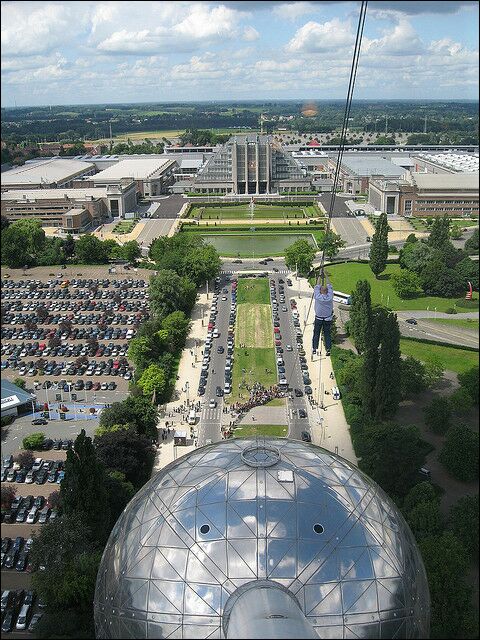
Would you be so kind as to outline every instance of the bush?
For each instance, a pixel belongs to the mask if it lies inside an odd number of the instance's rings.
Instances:
[[[25,437],[22,442],[23,448],[29,450],[39,450],[42,448],[45,438],[45,434],[42,432],[37,432]]]
[[[452,416],[452,408],[448,398],[440,397],[434,397],[430,404],[424,408],[424,417],[425,423],[430,430],[438,434],[443,434],[450,428]]]
[[[12,415],[8,415],[6,416],[1,416],[1,427],[4,427],[9,425],[12,424],[15,418],[16,417]]]
[[[456,314],[458,313],[456,309],[454,307],[450,307],[445,310],[445,313],[450,314]]]
[[[446,435],[446,438],[438,459],[453,476],[459,480],[466,482],[472,482],[478,479],[478,455],[479,435],[471,430],[468,426],[460,424],[450,428]]]
[[[24,390],[26,389],[26,381],[22,378],[18,377],[13,380],[13,384],[20,388]]]

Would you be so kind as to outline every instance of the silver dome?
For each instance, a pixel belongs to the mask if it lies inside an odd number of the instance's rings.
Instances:
[[[429,633],[429,593],[424,567],[413,535],[395,505],[379,486],[345,459],[313,445],[281,438],[248,438],[218,442],[198,449],[164,468],[137,493],[117,521],[105,549],[98,574],[94,606],[97,638],[225,638],[223,613],[230,596],[251,581],[274,581],[290,592],[320,638],[427,638]]]

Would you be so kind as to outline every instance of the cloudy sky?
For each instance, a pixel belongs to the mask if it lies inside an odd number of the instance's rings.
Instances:
[[[141,2],[86,2],[2,2],[2,106],[117,102],[177,101],[290,98],[325,99],[345,97],[360,2],[247,2]],[[358,99],[478,98],[478,3],[474,1],[369,1],[355,94]]]

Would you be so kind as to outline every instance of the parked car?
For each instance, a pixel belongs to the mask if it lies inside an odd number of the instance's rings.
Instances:
[[[311,434],[306,431],[302,431],[301,436],[302,441],[307,442],[311,442]]]
[[[33,420],[32,421],[32,425],[47,425],[49,421],[44,418],[37,418]]]
[[[28,632],[33,633],[34,632],[36,627],[41,619],[43,615],[43,613],[35,613],[32,617],[32,618],[28,627]]]

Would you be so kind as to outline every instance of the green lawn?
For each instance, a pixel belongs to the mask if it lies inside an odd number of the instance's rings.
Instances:
[[[285,398],[275,398],[273,399],[264,405],[265,406],[284,406],[286,401]]]
[[[244,348],[234,347],[234,356],[232,380],[232,393],[226,396],[226,400],[231,403],[239,401],[246,401],[249,397],[249,392],[245,385],[252,386],[256,381],[266,387],[269,387],[277,383],[277,375],[274,348]],[[243,385],[240,389],[239,384]],[[243,397],[239,397],[241,393]]]
[[[270,305],[270,296],[268,279],[264,278],[247,278],[238,280],[237,295],[237,304],[245,303],[258,304],[266,304]]]
[[[350,263],[327,266],[326,270],[335,289],[350,294],[359,280],[365,279],[370,282],[371,287],[372,303],[382,304],[394,310],[424,310],[428,308],[433,311],[436,307],[437,311],[443,312],[457,303],[457,309],[460,313],[464,307],[459,307],[458,299],[424,296],[409,300],[403,300],[399,298],[393,289],[390,279],[391,274],[400,272],[400,266],[396,264],[387,265],[385,272],[377,280],[372,272],[368,264]],[[465,311],[471,311],[474,307],[478,308],[478,294],[474,294],[474,301],[469,307],[465,307]]]
[[[433,319],[429,318],[428,321],[449,326],[457,326],[457,327],[470,329],[478,331],[479,329],[479,320],[471,319],[448,319],[444,318],[438,319]]]
[[[280,425],[243,425],[245,426],[240,426],[234,429],[234,437],[264,436],[273,436],[286,437],[288,432],[288,427]]]
[[[119,234],[126,234],[131,232],[136,225],[138,223],[135,221],[124,221],[120,222],[114,227],[113,232]]]
[[[479,365],[479,356],[478,352],[463,350],[448,346],[442,346],[419,342],[402,338],[400,341],[400,346],[402,354],[413,357],[423,362],[427,362],[433,358],[439,361],[446,369],[457,373],[461,373]]]
[[[282,219],[287,218],[306,218],[308,214],[303,207],[271,205],[263,204],[254,204],[253,215],[250,208],[246,203],[239,205],[229,205],[213,207],[205,206],[193,206],[189,214],[189,218],[196,218],[200,215],[202,219],[224,220],[225,219],[252,218],[252,220],[259,219],[278,218]],[[311,206],[305,209],[311,210]],[[309,215],[318,215],[313,213]]]

